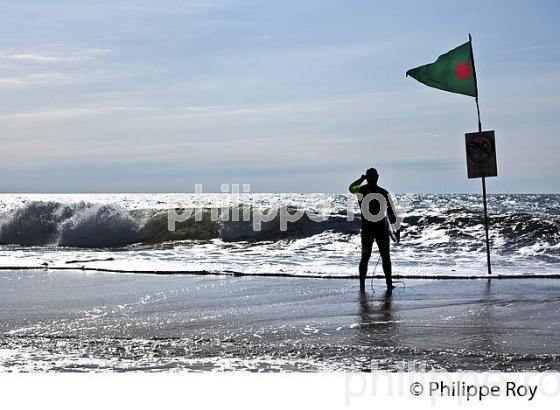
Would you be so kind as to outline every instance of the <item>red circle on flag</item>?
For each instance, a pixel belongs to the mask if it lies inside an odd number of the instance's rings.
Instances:
[[[469,78],[471,74],[471,70],[469,66],[466,62],[463,61],[458,63],[457,64],[455,68],[455,73],[457,77],[461,79],[465,79]]]

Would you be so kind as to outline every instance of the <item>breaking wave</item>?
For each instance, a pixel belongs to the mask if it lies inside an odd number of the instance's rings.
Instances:
[[[237,222],[212,218],[213,211],[209,208],[204,208],[198,221],[193,216],[185,221],[176,223],[174,232],[168,229],[168,214],[166,210],[142,209],[129,210],[117,205],[91,204],[87,203],[69,204],[52,201],[31,201],[4,214],[0,226],[0,245],[43,246],[89,248],[116,248],[134,244],[154,244],[177,241],[220,239],[225,242],[294,240],[330,232],[343,242],[360,231],[359,216],[350,221],[345,211],[335,210],[317,220],[308,213],[295,222],[287,222],[287,230],[282,230],[279,216],[261,224],[261,230],[255,231],[254,226],[255,210],[267,215],[264,209],[248,209],[251,218]],[[403,240],[418,248],[480,247],[480,233],[482,229],[482,214],[467,207],[456,206],[447,209],[437,208],[413,207],[404,213],[403,230]],[[560,256],[560,217],[556,215],[515,211],[491,214],[492,238],[494,245],[504,251],[519,251],[529,247],[534,252],[556,257]],[[183,212],[192,210],[182,209],[176,211],[179,215]],[[292,214],[297,210],[289,210]]]
[[[312,220],[306,215],[296,222],[286,224],[288,229],[281,229],[279,214],[271,220],[261,222],[259,231],[254,229],[253,212],[249,220],[231,221],[222,219],[214,220],[212,209],[204,209],[197,221],[193,216],[185,221],[176,223],[173,232],[168,228],[168,211],[138,210],[130,211],[116,205],[95,205],[82,203],[75,205],[39,201],[29,203],[3,218],[0,228],[0,245],[43,246],[53,246],[87,248],[111,248],[140,243],[151,244],[174,241],[221,239],[226,242],[245,241],[271,241],[283,239],[294,239],[312,236],[327,231],[345,234],[354,234],[359,232],[359,219],[349,222],[345,216],[339,215],[328,216],[319,221]],[[193,209],[176,210],[177,215],[188,213],[195,214]]]

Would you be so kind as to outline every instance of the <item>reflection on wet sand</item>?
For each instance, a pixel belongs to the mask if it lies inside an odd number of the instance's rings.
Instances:
[[[360,333],[359,338],[360,342],[374,346],[385,346],[389,347],[398,345],[398,321],[395,320],[395,310],[393,304],[394,293],[390,291],[385,291],[377,297],[371,295],[364,291],[360,291],[358,297],[359,305]]]

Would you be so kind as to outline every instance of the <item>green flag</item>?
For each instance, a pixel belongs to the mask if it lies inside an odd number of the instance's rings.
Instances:
[[[440,56],[434,63],[421,66],[408,70],[405,75],[412,77],[428,86],[451,92],[477,97],[477,90],[476,77],[472,52],[471,42],[470,41]]]

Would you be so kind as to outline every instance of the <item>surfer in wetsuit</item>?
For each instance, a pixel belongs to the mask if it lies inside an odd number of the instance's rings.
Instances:
[[[394,224],[396,220],[394,209],[387,190],[381,187],[377,184],[379,175],[375,168],[370,168],[357,180],[352,183],[349,188],[350,192],[358,195],[358,201],[360,205],[362,225],[361,232],[361,260],[359,266],[360,289],[364,289],[368,266],[372,251],[373,242],[376,242],[381,256],[383,271],[385,276],[387,288],[389,291],[393,289],[392,278],[392,270],[390,256],[390,236],[389,227],[385,217],[388,217],[390,223]],[[366,180],[367,184],[361,185]]]

